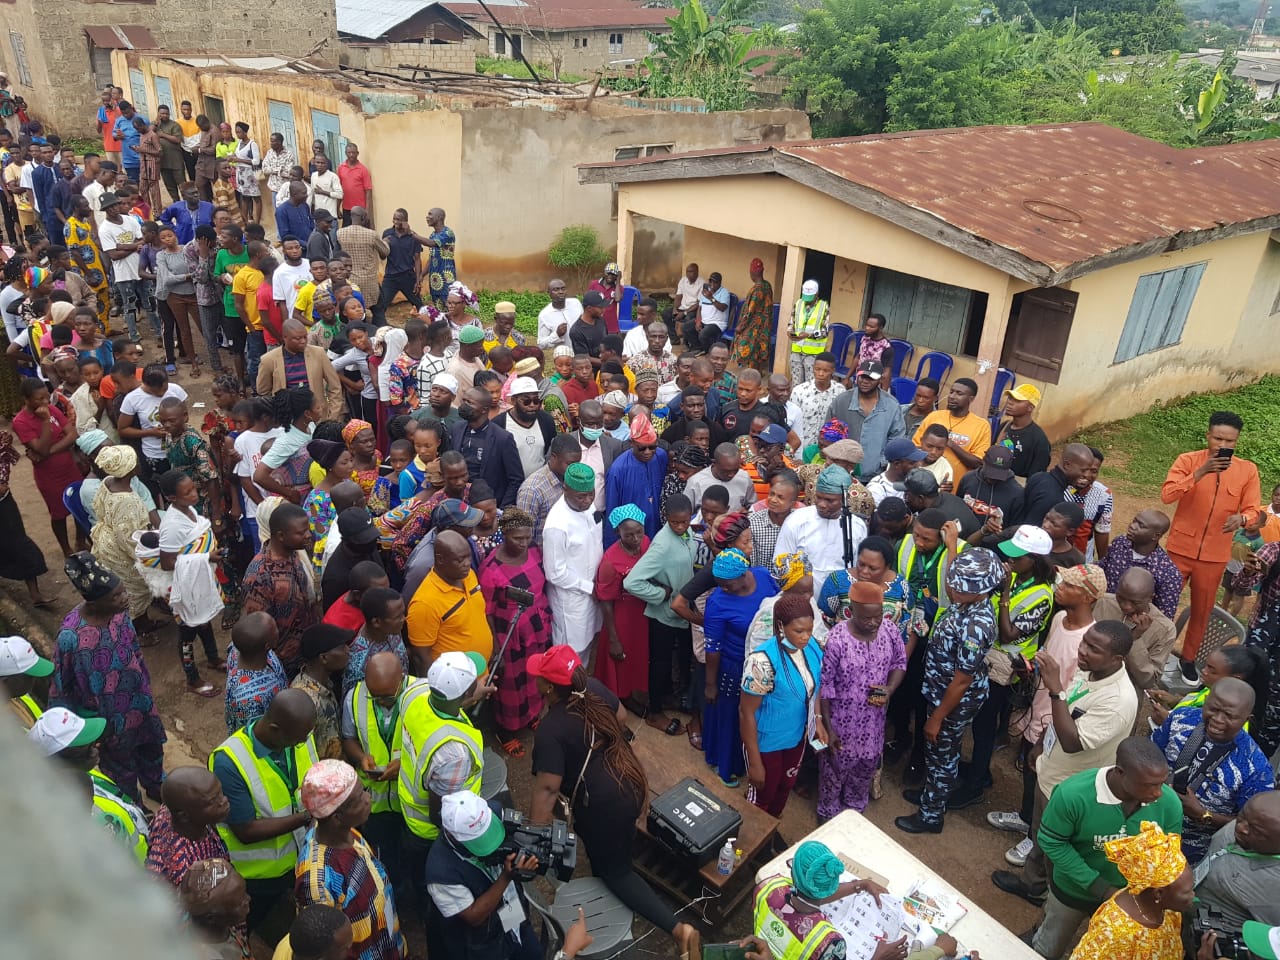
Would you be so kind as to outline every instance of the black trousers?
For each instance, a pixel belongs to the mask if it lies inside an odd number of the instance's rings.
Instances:
[[[690,645],[690,626],[673,627],[656,620],[649,620],[649,702],[653,710],[661,712],[673,689],[673,665],[680,651]]]
[[[973,788],[984,789],[990,774],[990,766],[995,747],[1001,715],[1007,707],[1011,694],[1010,686],[990,681],[988,696],[972,722],[972,754],[964,785]]]
[[[704,324],[700,332],[696,328],[696,320],[692,319],[684,322],[683,333],[685,345],[691,349],[699,349],[704,353],[708,352],[711,346],[722,338],[723,332],[721,328],[713,324]]]
[[[385,325],[385,316],[387,308],[391,305],[396,293],[401,293],[416,309],[422,306],[422,301],[417,292],[417,281],[415,276],[411,271],[396,274],[386,275],[382,281],[378,299],[372,310],[375,321],[379,326]]]

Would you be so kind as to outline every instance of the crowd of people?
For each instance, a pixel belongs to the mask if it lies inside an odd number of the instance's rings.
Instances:
[[[366,208],[373,188],[353,143],[334,178],[321,148],[309,175],[247,138],[161,106],[151,126],[111,90],[100,113],[107,157],[71,162],[69,207],[23,185],[28,165],[50,166],[58,144],[0,131],[9,197],[33,202],[0,290],[10,358],[26,368],[21,407],[0,446],[0,576],[25,582],[36,605],[46,564],[8,490],[22,445],[80,603],[67,614],[48,660],[19,637],[0,640],[0,680],[35,744],[92,785],[95,815],[181,897],[210,956],[239,958],[282,898],[301,908],[284,943],[299,957],[402,958],[404,907],[423,919],[432,956],[515,958],[541,952],[516,875],[535,866],[501,850],[501,806],[482,799],[486,748],[532,767],[531,821],[550,822],[562,797],[595,874],[691,957],[700,937],[635,872],[630,842],[650,791],[627,725],[633,716],[702,757],[714,777],[775,817],[798,791],[814,796],[820,820],[869,806],[896,764],[913,812],[894,821],[902,834],[942,833],[948,812],[983,802],[995,750],[1009,737],[1024,784],[1020,810],[989,813],[990,826],[1018,837],[992,883],[1045,909],[1029,941],[1042,957],[1066,957],[1082,922],[1090,927],[1071,957],[1172,959],[1204,950],[1194,930],[1244,935],[1246,920],[1280,925],[1269,896],[1280,840],[1272,757],[1280,742],[1280,488],[1262,505],[1257,467],[1234,453],[1245,423],[1231,411],[1210,416],[1204,447],[1176,459],[1160,494],[1172,511],[1142,510],[1116,538],[1102,451],[1071,442],[1053,460],[1031,383],[1007,391],[995,431],[977,410],[974,380],[922,381],[908,405],[886,392],[891,319],[870,315],[847,378],[828,349],[830,309],[809,280],[779,335],[790,374],[769,374],[773,294],[759,260],[731,343],[722,278],[691,263],[667,312],[647,296],[625,318],[620,267],[610,263],[579,299],[554,279],[536,323],[503,301],[486,317],[454,268],[455,237],[436,208],[419,235],[402,209],[379,235]],[[203,766],[164,770],[165,735],[144,656],[174,622],[188,691],[224,702],[226,737]],[[789,932],[765,946],[790,959],[787,937],[817,946],[813,911],[842,890],[828,851],[810,850],[756,904]],[[1198,655],[1220,585],[1231,598],[1257,594],[1245,642]],[[278,248],[259,226],[258,166],[279,179]],[[205,362],[214,372],[210,409],[187,396]],[[1183,638],[1172,623],[1185,584],[1191,599]],[[411,306],[402,326],[386,320],[397,295]],[[900,939],[877,947],[876,959],[907,956]],[[158,166],[147,164],[150,131],[162,138]],[[156,217],[160,181],[175,202]],[[166,356],[144,363],[143,337]],[[31,693],[47,676],[47,704]]]

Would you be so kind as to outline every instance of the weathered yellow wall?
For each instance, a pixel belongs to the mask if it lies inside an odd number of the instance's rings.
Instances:
[[[733,293],[742,298],[751,287],[748,268],[752,258],[760,257],[765,266],[765,277],[777,290],[780,284],[783,262],[781,255],[785,249],[774,244],[742,239],[729,235],[690,228],[685,230],[684,256],[680,266],[681,270],[690,262],[698,263],[704,280],[712,271],[721,273],[724,285]]]
[[[444,209],[448,223],[458,235],[459,270],[466,264],[469,243],[474,251],[474,236],[468,237],[464,226],[465,212],[462,208],[462,168],[460,147],[462,115],[447,109],[384,114],[364,119],[366,137],[360,141],[362,157],[374,178],[374,221],[381,228],[390,227],[394,210],[402,206],[409,212],[411,226],[423,234],[428,232],[425,222],[427,210],[437,206]]]

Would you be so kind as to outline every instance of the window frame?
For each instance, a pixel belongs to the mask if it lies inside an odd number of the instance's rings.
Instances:
[[[1112,360],[1114,366],[1179,344],[1209,261],[1200,262],[1142,274],[1137,279]],[[1153,341],[1152,325],[1158,318],[1159,326]]]

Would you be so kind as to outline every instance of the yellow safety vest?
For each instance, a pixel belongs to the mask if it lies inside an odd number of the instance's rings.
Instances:
[[[812,355],[825,352],[828,338],[827,323],[829,304],[825,300],[817,299],[810,305],[802,299],[797,301],[794,309],[792,327],[794,338],[791,345],[791,352]]]
[[[798,939],[784,920],[774,914],[767,901],[768,895],[780,888],[787,888],[791,886],[790,878],[776,877],[762,883],[756,893],[754,915],[754,933],[768,944],[774,960],[809,960],[829,937],[838,931],[826,918],[817,921],[803,940]]]
[[[349,704],[358,740],[364,752],[373,758],[377,766],[384,767],[400,757],[403,726],[398,704],[390,742],[384,740],[378,722],[374,699],[369,694],[366,683],[362,680],[350,691]],[[362,771],[357,771],[362,783],[369,792],[372,800],[371,813],[394,811],[400,813],[401,807],[397,785],[394,781],[379,781],[370,777]]]
[[[94,817],[128,844],[140,864],[145,863],[148,852],[148,826],[143,813],[108,776],[95,768],[89,772],[93,788]]]
[[[13,710],[19,717],[25,729],[29,729],[44,712],[37,701],[31,695],[23,695],[16,698],[12,698],[10,702]]]
[[[1011,620],[1028,610],[1047,600],[1050,612],[1036,632],[1016,643],[1008,644],[997,642],[995,648],[1006,653],[1019,653],[1029,661],[1034,659],[1046,629],[1050,622],[1054,598],[1052,585],[1032,581],[1030,584],[1011,594],[1009,615]],[[1000,594],[992,595],[993,606],[998,618],[1000,610]]]
[[[911,572],[918,555],[913,536],[908,533],[899,546],[897,556],[897,571],[906,583],[910,592]],[[933,596],[938,602],[940,611],[951,604],[945,589],[945,575],[948,564],[945,546],[942,546],[943,554],[936,566],[934,576],[935,581],[932,585]],[[957,554],[968,548],[969,544],[960,539],[957,543]]]
[[[213,770],[216,757],[221,753],[229,758],[245,782],[259,820],[291,816],[301,810],[300,787],[307,772],[318,759],[313,737],[309,735],[304,743],[290,749],[297,787],[292,788],[274,762],[258,756],[254,750],[249,724],[228,738],[212,752],[209,758],[209,769]],[[217,828],[228,849],[232,864],[245,879],[272,879],[292,873],[296,864],[305,830],[301,829],[254,843],[242,843],[227,824],[219,824]]]
[[[439,835],[439,828],[431,819],[428,790],[425,781],[432,756],[445,743],[456,741],[467,747],[472,755],[472,772],[462,788],[479,794],[483,771],[483,737],[464,713],[457,718],[440,716],[430,704],[430,690],[426,680],[417,680],[407,688],[401,698],[402,747],[398,794],[406,824],[415,835],[432,841]]]

